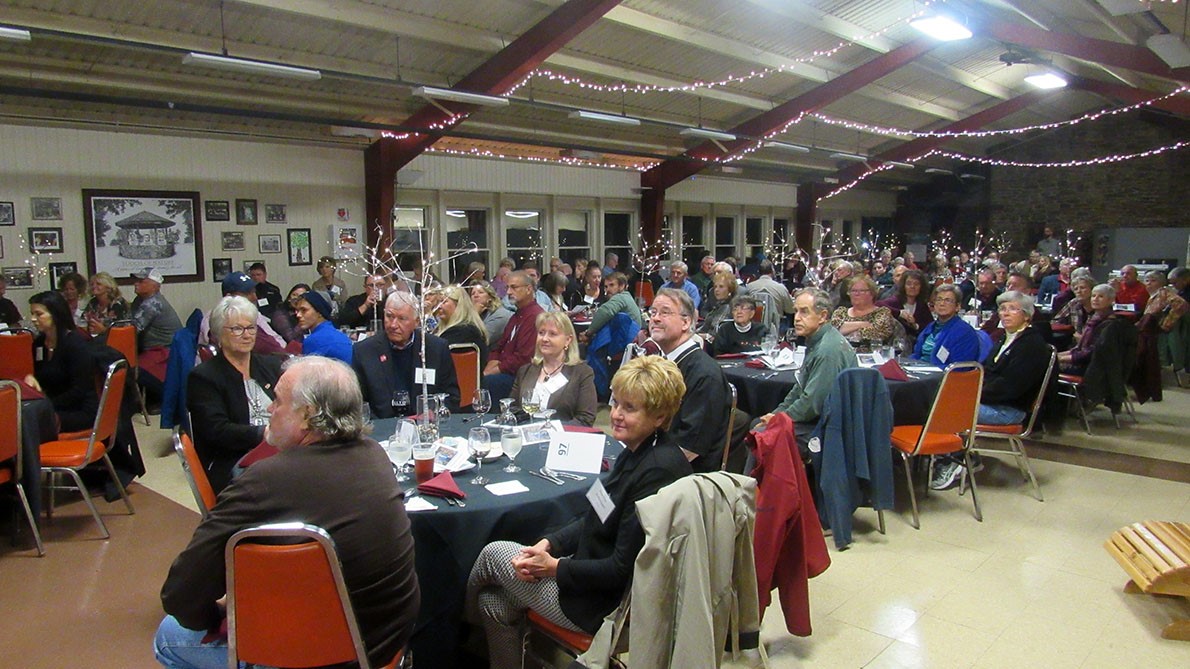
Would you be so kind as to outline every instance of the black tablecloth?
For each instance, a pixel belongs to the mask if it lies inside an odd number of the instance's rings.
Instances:
[[[737,389],[737,404],[741,410],[755,417],[771,412],[780,404],[794,385],[794,371],[784,371],[770,377],[771,371],[746,367],[742,359],[718,361],[728,379]],[[906,382],[887,381],[894,412],[894,425],[924,424],[941,381],[941,373],[935,373],[921,376]]]
[[[25,488],[34,517],[40,518],[42,500],[40,480],[40,445],[45,441],[55,439],[57,435],[57,422],[52,403],[47,399],[22,400],[22,483]]]
[[[465,588],[470,571],[482,548],[491,541],[508,540],[528,544],[536,543],[549,529],[565,524],[588,507],[585,494],[593,481],[565,481],[559,486],[526,473],[508,474],[500,470],[508,463],[503,457],[496,462],[482,466],[484,474],[492,483],[516,479],[529,488],[528,492],[500,497],[468,482],[475,476],[474,469],[456,474],[455,481],[467,496],[465,508],[449,506],[442,499],[425,497],[437,506],[437,510],[410,513],[416,553],[415,563],[422,594],[421,613],[410,645],[419,667],[454,667],[462,635]],[[538,469],[544,464],[546,454],[539,444],[530,444],[518,456],[515,461],[523,470]],[[463,422],[469,415],[456,415],[440,427],[443,435],[465,437],[469,428],[478,426],[478,421]],[[375,420],[374,438],[382,442],[395,432],[396,419]],[[608,438],[604,455],[610,455],[621,448],[618,443]],[[498,439],[498,431],[490,427],[494,440]]]

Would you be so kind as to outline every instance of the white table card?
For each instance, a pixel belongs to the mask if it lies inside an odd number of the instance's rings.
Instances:
[[[550,469],[591,474],[598,474],[601,469],[605,440],[605,436],[601,434],[566,432],[556,432],[551,434],[549,449],[546,460],[546,466]]]

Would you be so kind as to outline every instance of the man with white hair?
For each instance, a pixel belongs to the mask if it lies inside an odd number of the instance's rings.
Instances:
[[[131,319],[138,333],[138,364],[141,372],[138,376],[139,385],[144,389],[150,405],[160,401],[163,395],[167,360],[174,333],[183,326],[174,308],[160,292],[165,279],[159,269],[147,267],[130,275],[135,280],[134,289],[137,296],[133,301],[130,309]]]
[[[225,617],[223,601],[226,591],[224,548],[235,532],[262,524],[299,520],[326,529],[335,545],[370,664],[377,667],[388,663],[411,638],[421,599],[414,563],[414,544],[402,494],[384,450],[366,435],[369,425],[362,411],[362,395],[353,371],[345,364],[322,356],[290,360],[277,386],[264,438],[280,451],[274,456],[253,463],[223,491],[209,517],[198,526],[189,544],[175,560],[160,593],[165,614],[154,639],[154,652],[162,666],[180,668],[220,668],[228,666],[227,639],[217,633]]]
[[[360,381],[365,401],[369,402],[373,416],[377,418],[400,417],[414,413],[416,409],[414,398],[422,394],[423,386],[428,394],[446,393],[449,409],[458,410],[460,393],[448,344],[438,336],[421,332],[417,297],[405,292],[393,292],[385,301],[383,315],[383,332],[354,344],[352,352],[352,365]],[[398,402],[396,395],[404,391],[406,402]],[[422,340],[424,336],[425,355],[422,359]]]
[[[683,290],[686,294],[690,296],[696,310],[701,302],[701,295],[696,285],[688,279],[688,268],[685,262],[679,261],[675,261],[670,264],[669,280],[660,287],[663,288],[671,288]]]

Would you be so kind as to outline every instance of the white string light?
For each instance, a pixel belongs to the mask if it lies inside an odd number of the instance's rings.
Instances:
[[[932,151],[915,160],[920,160],[935,155],[955,160],[993,166],[1008,167],[1043,168],[1064,168],[1090,166],[1115,163],[1155,156],[1166,152],[1179,150],[1190,145],[1190,141],[1180,141],[1175,143],[1136,153],[1111,155],[1082,160],[1076,160],[1049,162],[1029,162],[1000,160],[938,150]]]
[[[621,165],[598,162],[576,158],[562,157],[553,158],[549,157],[512,155],[474,147],[468,150],[429,147],[426,153],[437,153],[455,156],[466,157],[486,158],[550,164],[556,164],[575,167],[586,167],[612,169],[631,171],[644,171],[655,165],[660,163],[660,161],[649,163],[637,163],[629,165]]]

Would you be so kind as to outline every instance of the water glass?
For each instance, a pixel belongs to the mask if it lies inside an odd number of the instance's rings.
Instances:
[[[511,408],[514,402],[515,401],[511,398],[500,399],[501,409],[502,412],[499,421],[502,425],[508,425],[515,426],[517,423],[516,417]]]
[[[409,415],[410,393],[405,390],[397,390],[393,394],[391,405],[394,409],[394,413],[397,417]]]
[[[394,466],[397,476],[398,482],[404,482],[408,480],[405,471],[405,465],[412,458],[413,444],[405,438],[398,432],[391,437],[388,441],[385,449],[390,461]]]
[[[502,470],[507,473],[517,473],[522,469],[515,465],[515,458],[522,451],[523,441],[520,428],[514,427],[504,427],[501,432],[501,449],[509,457],[509,464]]]
[[[439,433],[439,407],[440,401],[437,396],[423,396],[417,396],[416,419],[421,441],[432,441],[437,440]]]
[[[474,456],[476,464],[476,476],[469,482],[473,485],[485,485],[489,480],[481,475],[482,461],[489,453],[491,448],[490,438],[490,434],[487,428],[482,427],[470,428],[468,436],[468,446],[471,454]]]
[[[448,404],[449,394],[447,393],[439,393],[435,395],[439,399],[438,413],[440,421],[444,421],[450,418],[451,414]]]
[[[371,410],[370,403],[366,401],[362,403],[362,416],[365,421],[370,421],[372,418],[372,414]]]

